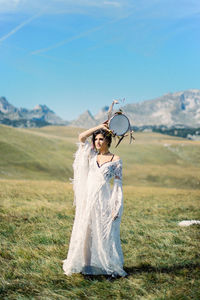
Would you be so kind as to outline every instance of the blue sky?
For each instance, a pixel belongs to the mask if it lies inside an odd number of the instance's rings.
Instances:
[[[0,0],[0,96],[5,96],[9,102],[18,107],[32,108],[38,104],[45,104],[66,120],[72,120],[88,108],[94,115],[102,107],[111,103],[114,98],[126,98],[125,104],[154,98],[170,92],[185,90],[193,88],[200,90],[200,0],[109,0],[105,1],[95,0]]]

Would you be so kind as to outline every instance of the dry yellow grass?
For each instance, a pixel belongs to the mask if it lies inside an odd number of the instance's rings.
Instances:
[[[1,203],[0,212],[1,225],[0,229],[1,239],[1,291],[2,299],[105,299],[109,297],[113,299],[199,299],[199,250],[198,230],[197,226],[182,228],[178,226],[178,222],[184,219],[199,219],[199,194],[197,190],[163,188],[159,187],[141,187],[125,186],[124,191],[124,213],[121,228],[121,238],[125,261],[125,269],[130,274],[128,278],[120,279],[110,282],[101,276],[91,281],[79,274],[68,277],[63,274],[62,267],[62,259],[66,257],[73,221],[74,209],[72,205],[73,199],[72,186],[67,183],[55,181],[0,180],[0,199]]]
[[[66,257],[74,216],[72,185],[68,183],[72,173],[73,154],[76,148],[77,134],[82,130],[64,127],[49,127],[38,129],[16,129],[5,126],[0,126],[0,237],[1,241],[0,256],[0,293],[2,299],[123,299],[200,299],[199,287],[200,283],[199,276],[200,261],[199,256],[199,226],[192,226],[183,228],[178,226],[179,221],[190,219],[200,219],[200,194],[199,190],[200,174],[200,143],[153,133],[135,133],[136,143],[130,146],[126,140],[118,149],[111,148],[122,157],[124,168],[124,213],[121,228],[121,238],[125,261],[125,269],[130,274],[128,278],[123,278],[110,282],[101,276],[90,281],[79,274],[68,277],[63,274],[62,267],[62,260]]]

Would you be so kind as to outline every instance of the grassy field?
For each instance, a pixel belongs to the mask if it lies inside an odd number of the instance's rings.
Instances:
[[[158,134],[146,133],[139,133],[135,135],[136,143],[130,146],[126,142],[115,151],[123,158],[124,172],[124,212],[121,228],[121,238],[125,261],[124,268],[129,273],[129,277],[110,281],[102,276],[90,280],[79,274],[68,277],[62,274],[62,260],[66,257],[73,221],[74,212],[72,187],[68,179],[72,176],[72,163],[78,129],[63,127],[47,127],[39,129],[16,129],[0,125],[0,238],[1,242],[0,257],[0,299],[156,299],[200,299],[200,289],[199,226],[179,227],[178,222],[182,220],[200,219],[200,143]]]

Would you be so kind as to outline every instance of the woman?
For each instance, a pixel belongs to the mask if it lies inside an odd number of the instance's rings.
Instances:
[[[122,162],[119,157],[111,153],[109,149],[112,137],[108,129],[108,125],[104,123],[94,128],[85,131],[79,135],[79,147],[75,155],[74,165],[73,163],[74,175],[73,185],[74,189],[76,210],[75,217],[67,259],[63,261],[63,268],[67,276],[73,273],[80,273],[90,275],[104,274],[114,276],[125,276],[127,275],[123,268],[123,255],[120,240],[120,224],[123,207],[122,178]],[[111,192],[109,180],[114,177],[114,184]],[[86,139],[92,135],[92,147]]]

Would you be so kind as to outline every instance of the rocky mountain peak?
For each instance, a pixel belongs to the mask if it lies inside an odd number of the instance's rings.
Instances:
[[[166,94],[162,96],[152,100],[147,100],[139,103],[135,103],[126,105],[123,109],[129,117],[132,125],[138,126],[151,125],[156,126],[158,125],[175,126],[179,124],[190,127],[196,127],[200,126],[200,90],[192,89],[193,90],[181,91],[179,92]]]
[[[71,122],[70,125],[76,127],[88,128],[91,127],[96,126],[96,121],[93,116],[89,110],[86,110],[85,112],[78,117],[78,119]]]
[[[65,121],[64,121],[45,105],[38,105],[33,109],[20,108],[16,108],[7,101],[5,97],[1,97],[0,100],[0,123],[6,124],[18,127],[38,127],[52,124],[53,125],[68,125],[69,122]]]
[[[190,90],[182,91],[173,93],[169,93],[157,98],[140,102],[125,105],[122,109],[129,119],[132,126],[142,127],[143,126],[159,126],[163,125],[169,127],[174,126],[191,127],[195,128],[200,126],[200,90],[196,89],[192,89]],[[72,125],[74,124],[81,127],[88,128],[94,126],[103,122],[107,119],[107,114],[109,107],[105,106],[93,117],[90,113],[86,112],[80,116],[77,120],[73,121]]]
[[[94,118],[92,114],[89,110],[87,110],[81,115],[86,117],[87,117],[87,116],[93,119],[94,119]]]
[[[40,105],[36,105],[33,110],[38,111],[46,112],[50,112],[55,113],[53,111],[49,109],[49,108],[45,105],[38,104]]]
[[[147,126],[159,126],[174,127],[178,126],[183,128],[188,127],[195,128],[200,127],[200,90],[196,89],[189,89],[191,90],[181,91],[173,93],[169,93],[157,98],[141,102],[133,103],[125,105],[122,109],[129,119],[132,126],[140,127]],[[32,126],[42,126],[51,124],[64,125],[68,125],[85,128],[93,127],[103,122],[107,119],[108,106],[104,106],[94,117],[88,109],[75,120],[71,122],[64,121],[45,105],[38,105],[32,110],[21,108],[20,109],[16,108],[7,101],[5,97],[0,97],[0,123],[3,123],[15,126],[27,127],[30,122]]]
[[[41,110],[41,105],[37,104],[39,105],[37,105],[32,109],[35,110]]]
[[[0,112],[5,113],[9,113],[16,112],[16,108],[8,102],[6,98],[4,97],[0,97]]]
[[[104,119],[108,116],[107,115],[109,108],[109,106],[105,106],[95,115],[95,119],[100,123],[105,121],[107,119]]]

